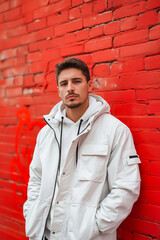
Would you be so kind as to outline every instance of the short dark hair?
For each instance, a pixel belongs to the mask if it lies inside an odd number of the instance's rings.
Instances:
[[[55,69],[56,69],[55,73],[57,85],[58,85],[58,78],[61,72],[62,71],[66,69],[73,68],[75,68],[81,70],[83,75],[86,77],[87,83],[90,79],[90,76],[89,69],[85,62],[84,62],[81,60],[77,58],[71,58],[67,59],[62,62],[59,62],[61,63],[55,65]]]

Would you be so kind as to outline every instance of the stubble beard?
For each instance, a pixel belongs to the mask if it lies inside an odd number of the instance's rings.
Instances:
[[[82,103],[76,103],[74,104],[70,104],[72,105],[66,104],[64,104],[67,108],[72,109],[77,108],[82,105],[80,104]]]

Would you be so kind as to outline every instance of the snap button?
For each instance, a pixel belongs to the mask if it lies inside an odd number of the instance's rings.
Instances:
[[[65,172],[63,172],[63,175],[65,175]]]
[[[55,234],[55,232],[52,232],[52,234]]]

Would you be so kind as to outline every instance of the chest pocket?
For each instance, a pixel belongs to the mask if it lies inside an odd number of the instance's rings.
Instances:
[[[100,144],[102,145],[93,144],[89,144],[82,147],[83,150],[81,154],[79,159],[78,174],[78,180],[83,181],[85,181],[102,182],[105,177],[106,170],[106,166],[108,151],[108,145]]]

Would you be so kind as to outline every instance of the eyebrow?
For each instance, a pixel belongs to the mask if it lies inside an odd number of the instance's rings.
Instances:
[[[74,81],[75,80],[82,80],[82,78],[78,77],[73,77],[75,78],[70,79]],[[59,84],[65,82],[69,80],[65,79],[67,80],[63,79],[65,80],[61,80],[60,79]]]

